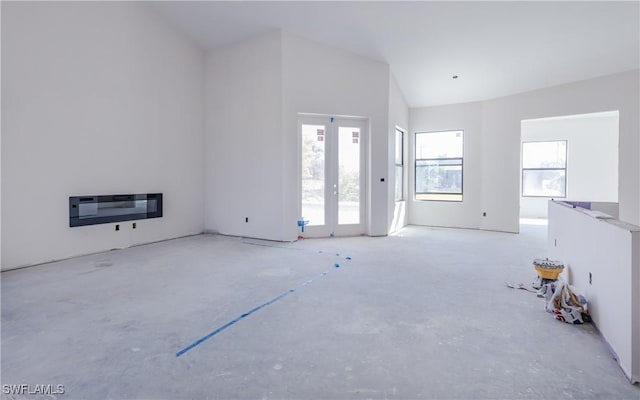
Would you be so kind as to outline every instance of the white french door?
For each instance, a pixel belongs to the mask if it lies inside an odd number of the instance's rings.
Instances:
[[[309,223],[305,227],[304,237],[342,236],[364,234],[366,225],[365,198],[366,135],[366,120],[345,118],[321,117],[299,117],[298,129],[301,136],[301,191],[300,214]]]

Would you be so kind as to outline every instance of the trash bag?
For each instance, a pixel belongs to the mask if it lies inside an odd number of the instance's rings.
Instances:
[[[545,310],[553,314],[557,320],[573,324],[581,324],[590,321],[587,306],[587,302],[583,295],[577,295],[571,286],[561,280],[555,282],[546,284],[544,289],[545,303]]]

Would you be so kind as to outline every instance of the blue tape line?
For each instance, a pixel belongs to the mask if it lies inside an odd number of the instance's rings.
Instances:
[[[261,305],[254,308],[243,314],[231,321],[216,329],[212,332],[189,345],[176,353],[176,357],[178,357],[202,343],[207,340],[215,336],[241,320],[262,309],[270,305],[301,288],[311,283],[315,280],[328,274],[331,271],[324,271],[324,272],[310,279],[298,286],[285,292]]]

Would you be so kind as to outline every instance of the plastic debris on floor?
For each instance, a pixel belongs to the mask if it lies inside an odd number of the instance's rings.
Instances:
[[[535,293],[538,291],[533,288],[527,286],[527,285],[520,283],[516,284],[508,283],[510,282],[505,282],[507,286],[513,289],[520,289],[528,291]]]
[[[545,306],[545,310],[553,314],[557,320],[573,324],[581,324],[585,322],[590,322],[587,305],[587,301],[585,297],[575,292],[574,288],[564,281],[560,279],[558,281],[546,284],[544,288]]]
[[[514,289],[520,289],[536,293],[537,296],[545,299],[545,310],[553,314],[556,319],[565,322],[573,324],[580,324],[591,321],[588,311],[587,302],[585,297],[577,293],[573,287],[559,277],[560,273],[564,270],[563,262],[550,260],[548,259],[534,259],[533,264],[534,268],[538,273],[536,280],[529,286],[521,283],[517,284],[505,282],[508,287]]]

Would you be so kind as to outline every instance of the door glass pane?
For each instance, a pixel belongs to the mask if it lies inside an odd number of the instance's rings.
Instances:
[[[346,127],[339,127],[338,132],[339,141],[338,146],[338,224],[360,224],[360,144],[362,140],[360,128]]]
[[[302,124],[302,217],[310,223],[307,225],[325,225],[325,204],[324,200],[325,192],[325,150],[326,130],[324,125],[308,125]]]

